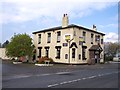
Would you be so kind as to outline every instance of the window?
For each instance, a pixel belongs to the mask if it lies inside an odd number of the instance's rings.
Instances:
[[[74,31],[74,36],[76,36],[76,31]]]
[[[60,42],[61,32],[59,30],[57,33],[57,42]]]
[[[80,53],[78,57],[80,61],[81,58],[81,54]]]
[[[38,47],[39,53],[38,59],[39,58],[41,57],[41,51],[42,47]]]
[[[103,44],[103,39],[101,39],[101,44]]]
[[[91,34],[91,44],[93,44],[93,40],[94,34]]]
[[[83,43],[85,43],[86,39],[86,32],[83,32]]]
[[[95,41],[99,43],[100,41],[100,36],[98,35],[95,36]]]
[[[65,59],[68,59],[68,54],[65,54]]]
[[[82,59],[85,60],[86,60],[86,47],[82,47]]]
[[[60,59],[60,49],[58,47],[57,51],[57,55],[56,58]]]
[[[75,48],[72,48],[72,58],[75,58]]]
[[[60,56],[61,46],[57,46],[55,47],[56,49],[56,59],[60,59]]]
[[[49,47],[45,47],[45,53],[46,51],[45,56],[48,57],[49,57]]]
[[[38,34],[38,44],[42,43],[41,42],[41,34]]]
[[[51,41],[51,33],[48,33],[48,39],[47,43],[50,43]]]

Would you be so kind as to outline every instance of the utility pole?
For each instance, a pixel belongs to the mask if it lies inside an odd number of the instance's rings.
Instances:
[[[70,43],[73,39],[69,40],[65,40],[68,42],[69,53],[69,57],[68,60],[70,65]]]

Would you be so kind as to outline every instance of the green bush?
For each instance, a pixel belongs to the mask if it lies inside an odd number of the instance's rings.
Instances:
[[[105,61],[113,61],[113,57],[111,56],[105,56]]]

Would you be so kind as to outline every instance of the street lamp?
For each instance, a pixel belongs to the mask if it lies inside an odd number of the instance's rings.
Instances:
[[[65,35],[65,39],[68,43],[69,51],[69,58],[68,59],[70,65],[70,42],[74,39],[71,39],[71,35]]]

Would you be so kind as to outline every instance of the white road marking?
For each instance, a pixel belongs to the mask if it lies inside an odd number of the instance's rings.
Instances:
[[[48,85],[48,87],[53,87],[58,85],[60,84],[55,84],[51,85]]]
[[[89,78],[89,79],[97,77],[98,76],[91,76],[87,78]]]
[[[88,78],[82,78],[84,80]]]
[[[57,74],[67,74],[71,72],[57,72],[59,73],[54,73]]]
[[[65,84],[69,82],[63,82],[59,84]]]
[[[82,79],[77,79],[77,81],[80,81]]]
[[[69,81],[65,81],[58,84],[53,84],[47,86],[49,87],[53,87],[58,85],[62,85],[70,83],[76,82],[81,80],[90,79],[100,76],[111,75],[109,74],[119,73],[120,71],[116,72],[108,73],[103,74],[99,74],[96,76],[96,75],[84,78],[80,79],[77,79]]]
[[[72,80],[73,82],[77,82],[79,80],[75,79],[77,80]]]

